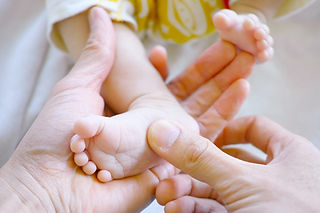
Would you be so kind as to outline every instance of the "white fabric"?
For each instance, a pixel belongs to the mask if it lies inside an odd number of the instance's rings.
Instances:
[[[105,9],[109,12],[110,17],[114,20],[119,20],[124,21],[132,26],[132,28],[137,30],[137,24],[134,18],[134,9],[132,3],[128,0],[108,1],[110,0],[46,0],[47,18],[47,36],[49,40],[52,44],[65,51],[67,50],[60,34],[56,28],[55,24],[63,20],[85,11],[94,6],[99,6]],[[275,16],[276,19],[281,18],[289,16],[294,14],[298,12],[305,7],[310,6],[308,5],[316,0],[285,0]],[[150,31],[149,37],[157,38],[157,41],[161,41],[163,40],[160,35],[156,35]],[[175,27],[179,28],[179,31],[184,32],[185,30],[178,25]],[[198,20],[198,23],[205,22],[204,17]],[[137,5],[142,4],[148,4],[145,0],[144,3],[137,3]],[[203,31],[202,27],[207,26],[207,24],[203,25],[200,24],[202,31]],[[205,32],[198,32],[199,36]],[[143,32],[140,37],[143,37]],[[202,14],[198,15],[199,18]],[[235,3],[236,1],[230,1]],[[187,32],[184,33],[188,34]]]
[[[45,34],[46,30],[46,21],[44,7],[44,2],[41,0],[0,0],[0,26],[1,30],[0,37],[0,115],[0,165],[4,164],[8,159],[14,150],[21,137],[29,127],[35,116],[38,112],[46,98],[53,84],[60,78],[65,75],[70,65],[65,55],[57,51],[55,48],[49,47]]]
[[[12,153],[21,137],[29,127],[47,97],[50,90],[56,81],[66,74],[71,65],[66,55],[49,46],[46,38],[44,2],[40,0],[0,0],[0,83],[0,165],[4,164]],[[318,1],[309,8],[297,15],[286,20],[270,24],[276,42],[275,49],[275,56],[273,60],[265,64],[257,66],[254,73],[250,78],[251,86],[251,93],[239,115],[258,114],[268,116],[290,130],[307,138],[320,148],[320,68],[319,54],[320,46],[320,30],[318,23],[320,19],[320,2]],[[180,47],[173,45],[169,47],[169,57],[172,70],[175,74],[187,64],[216,38],[216,35],[198,42]],[[164,212],[154,203],[150,208],[143,212]]]
[[[67,50],[61,36],[55,28],[55,24],[63,20],[85,11],[94,6],[99,6],[109,11],[110,17],[115,20],[119,19],[117,18],[118,11],[122,11],[121,16],[122,20],[126,21],[126,22],[131,24],[133,28],[137,28],[136,23],[133,17],[134,9],[131,3],[126,0],[119,1],[117,2],[98,0],[46,0],[47,18],[47,35],[51,43],[55,44],[59,48],[63,50]]]

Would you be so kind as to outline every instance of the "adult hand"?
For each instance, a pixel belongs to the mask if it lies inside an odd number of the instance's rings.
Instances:
[[[212,45],[201,54],[194,63],[187,67],[185,71],[168,83],[168,87],[171,92],[175,96],[186,111],[195,118],[199,125],[201,134],[205,137],[213,141],[222,130],[230,119],[234,117],[239,110],[247,96],[249,89],[249,85],[245,79],[250,75],[253,69],[254,61],[254,57],[250,54],[243,52],[236,54],[236,47],[230,43],[221,41]],[[167,62],[167,57],[165,49],[160,46],[157,46],[151,50],[150,56],[150,60],[161,75],[165,79],[168,74]]]
[[[251,143],[268,155],[265,164],[259,164],[242,161],[224,153],[208,140],[198,135],[193,135],[183,130],[178,124],[167,121],[159,121],[151,125],[148,134],[149,146],[160,156],[196,179],[192,179],[185,175],[179,175],[161,182],[157,190],[157,198],[159,202],[166,205],[166,212],[226,212],[220,207],[224,206],[229,212],[317,212],[319,208],[320,184],[320,152],[313,144],[301,137],[293,134],[266,118],[252,116],[231,121],[216,141],[220,146],[241,143]],[[220,203],[215,202],[216,198]]]
[[[90,114],[102,114],[104,105],[103,101],[99,93],[101,85],[108,73],[113,61],[113,40],[112,27],[109,19],[101,9],[95,7],[90,14],[91,35],[88,44],[79,60],[70,73],[56,85],[48,101],[10,160],[0,171],[0,182],[3,187],[0,194],[1,201],[8,199],[13,202],[1,202],[8,211],[15,209],[22,211],[91,211],[98,212],[107,210],[111,212],[128,212],[137,211],[150,202],[154,193],[155,187],[159,180],[173,173],[174,169],[168,165],[163,165],[136,176],[103,184],[99,183],[93,176],[86,176],[73,164],[72,156],[68,147],[74,122],[80,117]],[[224,48],[224,53],[231,52],[232,57],[212,63],[218,65],[221,69],[210,69],[216,72],[210,77],[217,76],[220,71],[228,72],[224,67],[234,59],[234,47],[229,45],[221,45],[230,47]],[[197,77],[196,84],[190,84],[193,89],[188,89],[188,86],[182,90],[176,86],[171,86],[173,90],[177,87],[175,95],[187,88],[186,94],[190,94],[196,90],[200,83],[209,78],[202,74]],[[244,86],[240,93],[245,96],[247,89],[247,83],[240,83]],[[187,78],[180,80],[175,80],[177,86]],[[222,85],[229,89],[231,83]],[[218,90],[218,98],[224,91]],[[190,102],[185,99],[185,103],[192,103],[193,98]],[[217,51],[217,47],[210,50]],[[200,67],[199,70],[209,67]],[[211,57],[208,61],[215,60]]]
[[[113,63],[114,53],[114,37],[112,24],[105,11],[98,8],[93,8],[90,13],[91,34],[86,47],[78,61],[68,75],[57,84],[43,109],[23,139],[12,157],[0,171],[0,182],[1,186],[0,197],[1,212],[122,212],[132,212],[139,211],[152,200],[155,188],[163,171],[166,175],[175,170],[161,168],[147,171],[137,176],[102,184],[93,177],[84,175],[73,163],[72,156],[69,147],[69,142],[73,134],[73,126],[75,121],[88,114],[103,114],[104,102],[99,93],[101,86]]]

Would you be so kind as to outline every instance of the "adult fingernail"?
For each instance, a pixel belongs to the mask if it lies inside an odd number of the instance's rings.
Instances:
[[[180,128],[176,125],[170,122],[171,121],[162,120],[158,121],[151,125],[148,136],[148,141],[154,145],[159,147],[162,148],[170,148],[172,145],[178,138],[181,132]]]

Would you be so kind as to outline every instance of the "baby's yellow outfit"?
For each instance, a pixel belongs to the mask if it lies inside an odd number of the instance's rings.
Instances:
[[[168,41],[172,41],[176,43],[184,43],[192,39],[202,37],[212,33],[215,29],[212,23],[212,17],[213,13],[225,7],[223,0],[157,0],[159,1],[153,0],[102,0],[98,3],[103,7],[108,7],[113,3],[118,3],[118,10],[110,12],[112,18],[117,21],[125,21],[129,23],[139,32],[159,39],[163,39]],[[133,19],[125,19],[129,14]]]
[[[93,6],[99,6],[106,9],[109,13],[111,18],[115,21],[127,23],[141,35],[146,35],[159,40],[163,40],[169,42],[180,43],[184,43],[193,39],[203,37],[215,31],[212,21],[212,14],[219,10],[225,8],[225,4],[223,0],[47,0],[49,31],[50,38],[60,49],[66,49],[61,37],[54,28],[54,24],[57,22],[86,10]],[[275,16],[278,17],[302,7],[313,0],[286,0]]]

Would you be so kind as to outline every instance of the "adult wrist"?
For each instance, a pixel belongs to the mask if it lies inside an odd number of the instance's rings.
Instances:
[[[24,170],[26,169],[19,166],[13,167],[8,163],[0,169],[0,189],[1,187],[0,196],[0,212],[56,212],[50,195],[36,180],[34,176]]]

